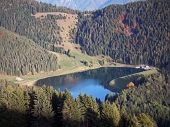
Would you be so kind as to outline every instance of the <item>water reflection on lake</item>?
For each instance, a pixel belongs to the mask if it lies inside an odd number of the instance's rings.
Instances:
[[[91,95],[95,98],[100,98],[100,100],[104,100],[105,96],[110,93],[115,92],[120,92],[120,90],[111,86],[109,86],[109,82],[113,79],[127,75],[143,71],[142,69],[128,68],[100,68],[98,69],[97,69],[81,72],[64,75],[60,76],[56,76],[43,79],[40,80],[35,84],[40,86],[44,84],[46,85],[53,86],[56,90],[60,89],[62,91],[67,88],[72,95],[72,96],[76,97],[78,96],[80,92],[84,94],[85,92],[87,95]]]
[[[112,92],[109,91],[111,90],[106,89],[102,86],[100,81],[99,80],[89,79],[83,79],[85,80],[81,80],[74,83],[68,84],[57,85],[53,87],[57,90],[58,89],[62,90],[60,91],[64,91],[65,88],[67,88],[71,93],[73,97],[77,97],[81,91],[82,94],[93,95],[93,97],[96,97],[102,99],[100,100],[104,100],[105,96],[106,95]]]

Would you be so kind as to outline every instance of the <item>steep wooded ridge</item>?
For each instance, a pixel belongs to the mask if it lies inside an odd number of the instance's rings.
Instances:
[[[55,71],[57,68],[58,67],[57,62],[57,57],[54,55],[49,53],[44,49],[31,40],[24,37],[20,36],[1,27],[0,28],[0,73],[6,74],[9,75],[27,75],[29,72],[33,74],[37,72],[39,73],[41,71]]]
[[[42,3],[37,2],[33,0],[25,1],[27,0],[5,0],[0,3],[0,25],[11,31],[15,32],[21,35],[25,36],[41,46],[46,49],[57,52],[62,53],[67,53],[62,47],[57,47],[57,45],[61,45],[63,40],[60,34],[62,30],[57,24],[57,19],[66,19],[66,17],[62,15],[53,15],[49,14],[46,16],[41,16],[37,18],[33,15],[39,12],[62,12],[74,14],[77,13],[79,17],[78,27],[69,32],[75,42],[81,45],[82,52],[86,52],[88,54],[93,56],[102,54],[108,56],[112,57],[115,62],[130,64],[147,64],[163,68],[170,69],[170,46],[169,41],[170,37],[170,22],[169,24],[170,17],[169,13],[170,7],[169,8],[170,2],[167,0],[150,0],[139,2],[135,2],[129,3],[125,5],[111,5],[103,9],[94,12],[90,12],[90,14],[85,14],[82,12],[76,11],[63,7],[57,7],[50,4]]]
[[[170,28],[170,14],[169,16],[170,8],[170,0],[159,0],[155,1],[151,0],[147,0],[146,2],[137,2],[129,3],[125,5],[111,5],[103,9],[93,12],[92,15],[85,16],[80,13],[79,16],[79,26],[77,31],[76,36],[75,42],[80,44],[83,51],[90,55],[97,55],[101,54],[111,56],[114,61],[122,63],[131,64],[147,64],[159,67],[165,67],[169,66],[170,62]]]
[[[55,47],[55,44],[58,44],[62,42],[62,38],[60,35],[60,26],[58,26],[56,20],[59,19],[63,19],[67,18],[61,15],[52,15],[48,14],[46,17],[42,16],[38,18],[37,18],[33,15],[39,12],[60,12],[73,13],[77,13],[77,11],[74,11],[65,7],[59,7],[53,6],[50,4],[36,2],[35,0],[1,0],[0,5],[0,26],[3,26],[4,28],[17,33],[20,35],[25,36],[30,39],[31,39],[36,43],[46,49],[54,51],[63,52],[64,54],[64,49]]]

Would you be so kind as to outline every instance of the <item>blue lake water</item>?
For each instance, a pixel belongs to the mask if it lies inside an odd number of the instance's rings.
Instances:
[[[49,86],[53,86],[56,90],[60,89],[60,91],[64,91],[67,88],[72,95],[72,96],[76,98],[80,93],[85,94],[85,93],[90,96],[91,95],[95,98],[97,98],[101,100],[101,101],[104,100],[106,95],[109,94],[117,92],[120,92],[120,89],[116,88],[112,87],[114,86],[109,86],[109,82],[113,79],[127,75],[140,72],[145,70],[132,68],[128,68],[122,67],[124,68],[102,68],[75,73],[60,76],[56,76],[43,79],[39,80],[36,84],[36,85],[40,86],[44,84]]]
[[[62,92],[63,91],[67,88],[73,97],[76,98],[80,93],[81,92],[82,94],[86,94],[85,93],[90,96],[91,95],[96,98],[100,98],[100,100],[104,100],[106,95],[112,93],[114,93],[109,90],[104,88],[105,87],[101,85],[101,81],[100,80],[88,79],[83,79],[85,80],[81,80],[74,83],[66,84],[58,85],[54,87],[57,91],[59,88]]]

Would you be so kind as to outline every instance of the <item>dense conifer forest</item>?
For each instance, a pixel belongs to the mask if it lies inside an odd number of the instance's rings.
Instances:
[[[170,9],[170,1],[166,0],[155,0],[157,1],[149,0],[136,2],[132,2],[124,5],[111,5],[102,9],[91,12],[82,12],[63,7],[57,7],[53,5],[44,3],[40,3],[33,0],[25,1],[27,0],[5,0],[0,3],[0,26],[3,26],[4,28],[17,33],[20,35],[25,36],[44,48],[53,51],[61,53],[68,53],[61,47],[57,47],[55,46],[62,43],[62,38],[60,34],[61,30],[60,26],[58,26],[56,20],[60,19],[64,19],[67,17],[60,15],[53,15],[49,14],[46,16],[37,18],[33,15],[39,12],[62,12],[74,14],[78,14],[79,20],[77,24],[77,28],[72,29],[70,32],[71,35],[75,34],[74,42],[80,44],[82,52],[94,56],[103,54],[103,55],[112,57],[115,62],[123,63],[128,64],[146,64],[155,66],[161,68],[166,69],[170,69],[170,54],[170,47],[169,43],[170,33],[169,26],[170,28],[170,22],[169,24],[170,17],[169,13]]]
[[[56,71],[59,65],[57,63],[57,57],[54,55],[49,53],[44,49],[31,40],[24,37],[18,35],[14,33],[4,29],[5,28],[0,27],[0,73],[10,75],[18,75],[18,76],[22,75],[26,75],[29,73],[35,74],[33,73],[38,73],[41,71]]]
[[[71,95],[67,89],[63,92],[54,90],[53,87],[44,85],[41,87],[36,86],[30,87],[19,85],[3,80],[0,81],[0,126],[6,127],[10,126],[17,127],[31,126],[29,127],[51,127],[55,126],[72,127],[133,127],[140,127],[144,126],[149,127],[169,127],[170,123],[170,110],[169,108],[170,104],[169,100],[170,86],[170,79],[159,73],[142,78],[138,83],[140,83],[136,87],[122,91],[122,93],[113,101],[108,101],[108,100],[101,102],[96,101],[93,97],[81,94],[75,99]]]
[[[97,55],[101,54],[111,56],[115,62],[130,64],[146,64],[155,66],[163,68],[169,68],[170,58],[170,26],[170,14],[169,16],[170,8],[170,0],[157,0],[159,1],[151,0],[145,0],[147,1],[136,2],[132,2],[125,5],[111,5],[103,9],[95,11],[90,15],[83,16],[83,13],[79,13],[79,24],[77,29],[75,42],[80,44],[83,52],[85,52],[90,55]]]
[[[77,13],[79,12],[75,10],[75,11],[65,7],[57,7],[50,4],[36,2],[35,0],[1,0],[0,5],[0,26],[3,26],[4,28],[17,33],[30,39],[31,39],[38,44],[44,48],[48,49],[49,50],[56,51],[64,53],[64,49],[55,47],[55,44],[57,44],[61,43],[62,39],[60,35],[60,26],[57,25],[56,20],[59,19],[65,19],[65,17],[60,15],[50,15],[49,13],[46,17],[42,17],[38,18],[32,16],[39,12],[58,12],[73,13]]]
[[[73,98],[67,89],[64,91],[56,90],[51,86],[47,86],[40,81],[41,86],[26,86],[13,83],[6,80],[0,80],[0,127],[53,127],[57,126],[62,127],[169,127],[170,125],[170,46],[170,0],[149,0],[129,3],[125,5],[111,5],[103,9],[90,12],[82,12],[63,7],[59,7],[49,4],[34,1],[36,0],[1,0],[0,5],[0,73],[11,75],[24,75],[38,73],[42,71],[55,71],[58,67],[57,57],[49,53],[47,50],[63,53],[67,53],[64,49],[56,46],[62,42],[62,38],[60,34],[61,27],[57,25],[56,20],[66,18],[61,15],[48,15],[45,17],[36,18],[34,15],[39,12],[57,12],[74,13],[78,14],[79,21],[76,28],[69,32],[75,35],[74,43],[80,44],[82,52],[93,56],[100,55],[110,56],[116,62],[130,64],[146,64],[155,66],[160,68],[159,73],[141,77],[135,81],[135,87],[124,90],[118,94],[114,95],[107,95],[105,101],[102,102],[98,99],[80,93],[78,97]],[[96,74],[91,75],[95,77]]]

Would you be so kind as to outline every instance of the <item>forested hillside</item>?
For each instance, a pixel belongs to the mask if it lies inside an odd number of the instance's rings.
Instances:
[[[20,85],[4,80],[0,80],[0,127],[53,127],[57,126],[62,127],[158,127],[169,127],[170,123],[170,78],[168,73],[170,73],[170,0],[149,0],[129,3],[125,5],[111,5],[103,9],[91,12],[82,12],[76,11],[63,7],[57,7],[50,4],[36,2],[35,0],[1,0],[0,5],[0,73],[4,75],[21,75],[34,74],[43,71],[54,71],[59,67],[57,57],[49,53],[46,49],[57,52],[64,53],[71,57],[69,49],[67,53],[63,48],[55,46],[62,43],[61,29],[56,20],[61,19],[68,19],[62,15],[54,15],[48,14],[45,16],[35,17],[36,12],[63,12],[71,14],[77,13],[79,17],[77,25],[70,33],[74,42],[80,44],[82,52],[94,56],[103,54],[112,58],[114,62],[129,64],[146,64],[165,69],[157,70],[165,74],[158,73],[136,79],[134,81],[135,86],[114,95],[107,95],[105,101],[101,101],[90,96],[80,94],[77,98],[73,98],[67,89],[63,92],[59,90],[57,91],[51,86],[47,86],[43,83],[51,83],[52,80],[45,82],[41,80],[37,83],[40,86],[28,86]],[[101,70],[101,77],[105,77],[105,82],[106,88],[110,80],[114,74],[109,73],[109,76],[105,75],[104,70]],[[95,77],[98,73],[89,73],[86,77]],[[121,74],[126,72],[112,71],[112,72]],[[54,80],[54,82],[59,84],[59,81]],[[78,76],[69,75],[73,77],[79,77]],[[75,69],[77,67],[75,62]],[[70,72],[69,68],[67,71]]]
[[[25,37],[20,36],[14,33],[4,29],[5,28],[0,27],[0,73],[10,75],[27,75],[29,72],[33,74],[37,72],[39,73],[41,71],[54,71],[56,70],[58,66],[57,61],[57,57],[54,55],[49,53],[44,49],[36,44],[32,40],[28,39]]]
[[[5,80],[1,80],[0,83],[0,126],[6,127],[10,126],[15,127],[52,127],[56,126],[65,127],[67,126],[72,127],[140,127],[144,126],[149,127],[157,127],[156,123],[161,127],[168,127],[170,121],[168,120],[169,107],[163,107],[157,108],[157,105],[154,109],[158,109],[159,113],[156,113],[156,110],[151,113],[145,114],[141,112],[134,114],[135,112],[130,113],[126,112],[133,107],[122,108],[120,109],[119,107],[126,104],[126,102],[119,103],[120,97],[116,103],[110,103],[109,101],[105,101],[101,103],[97,103],[95,99],[91,96],[84,95],[80,94],[75,100],[67,90],[63,91],[65,92],[56,91],[51,87],[44,86],[40,87],[30,87],[22,86],[8,82]],[[160,125],[158,119],[152,119],[149,115],[155,114],[160,118],[162,114],[160,113],[165,113],[166,111],[165,117],[161,117],[163,118]],[[138,96],[139,99],[143,98],[142,102],[148,101],[143,97]],[[155,84],[155,87],[159,86],[159,84]],[[126,93],[131,91],[129,88]],[[170,87],[166,87],[168,91]],[[134,93],[133,96],[138,95]],[[143,107],[146,109],[150,107]],[[153,99],[152,102],[157,100]],[[133,89],[139,89],[138,87]],[[149,93],[153,95],[155,93]],[[155,122],[154,120],[158,120]],[[160,100],[162,96],[161,95]],[[167,113],[167,119],[166,117]]]
[[[28,38],[33,40],[33,41],[41,46],[46,49],[54,51],[63,52],[64,54],[64,49],[60,48],[55,48],[55,44],[58,44],[62,42],[62,38],[60,34],[60,30],[61,30],[60,26],[58,26],[56,20],[59,19],[63,19],[67,18],[61,15],[51,15],[49,14],[45,17],[36,18],[33,15],[39,12],[60,12],[73,13],[77,13],[77,11],[74,11],[65,7],[57,7],[50,4],[36,2],[35,0],[1,0],[0,5],[0,26],[3,26],[4,28],[17,33]]]
[[[93,12],[92,15],[85,16],[81,13],[79,13],[79,24],[78,29],[76,33],[76,37],[75,42],[80,44],[83,51],[90,55],[97,55],[101,54],[111,56],[114,61],[122,63],[131,64],[147,64],[159,67],[170,67],[170,22],[170,14],[169,16],[170,8],[170,0],[146,0],[148,1],[135,2],[129,3],[125,5],[111,5],[103,9]]]
[[[120,106],[120,109],[124,110],[128,113],[137,115],[136,114],[144,113],[148,114],[156,121],[158,126],[161,127],[168,127],[170,124],[170,77],[165,76],[158,73],[158,74],[149,75],[148,77],[142,78],[141,77],[142,80],[138,83],[140,83],[138,87],[133,88],[122,91],[122,92],[118,97],[115,103]]]
[[[170,16],[169,14],[170,10],[170,1],[166,0],[157,0],[155,1],[151,0],[135,2],[132,2],[125,5],[111,5],[103,9],[92,12],[89,12],[89,14],[84,14],[85,12],[81,12],[73,10],[63,7],[57,7],[50,4],[42,3],[37,2],[33,0],[25,1],[27,0],[5,0],[0,3],[0,25],[11,31],[15,32],[19,34],[27,37],[44,48],[49,50],[58,52],[63,53],[67,52],[61,47],[57,47],[57,45],[62,43],[62,39],[61,35],[62,28],[58,27],[56,20],[61,19],[65,20],[67,17],[60,15],[54,15],[48,14],[46,17],[42,16],[38,18],[34,17],[33,15],[39,12],[62,12],[74,14],[78,14],[79,18],[78,26],[70,32],[74,40],[75,37],[75,42],[81,45],[82,52],[86,52],[88,54],[93,56],[102,54],[104,55],[111,56],[115,62],[130,64],[147,64],[163,68],[170,69],[170,54],[169,56],[170,50],[169,40],[170,36],[170,22],[169,24]]]

